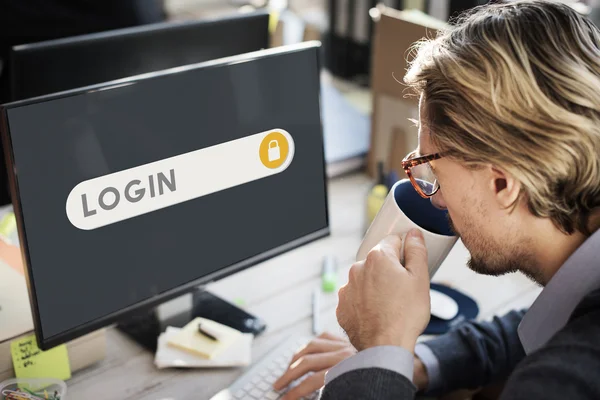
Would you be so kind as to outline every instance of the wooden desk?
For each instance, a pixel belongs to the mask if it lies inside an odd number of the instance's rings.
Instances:
[[[333,254],[338,260],[340,268],[340,282],[344,283],[364,231],[365,198],[372,182],[363,173],[334,179],[329,184],[330,215],[332,232],[331,236],[285,254],[210,285],[210,290],[226,299],[243,298],[249,311],[265,319],[268,325],[267,331],[254,341],[253,359],[257,360],[280,341],[291,334],[311,334],[311,293],[320,283],[320,271],[324,255]],[[68,382],[68,399],[138,400],[207,399],[231,383],[244,371],[240,369],[157,370],[153,363],[153,355],[140,347],[115,329],[107,329],[107,358],[101,363],[77,373]],[[477,299],[480,305],[482,318],[486,318],[499,311],[528,305],[538,293],[536,286],[520,275],[514,274],[498,278],[478,276],[464,266],[468,253],[459,242],[435,277],[433,281],[451,284]],[[322,298],[322,328],[336,333],[342,333],[335,319],[336,294],[324,294]]]

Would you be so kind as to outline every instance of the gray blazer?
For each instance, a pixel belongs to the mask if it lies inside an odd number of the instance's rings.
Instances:
[[[545,345],[526,356],[520,344],[517,329],[523,313],[513,312],[489,322],[476,322],[464,324],[459,328],[428,343],[439,360],[444,383],[438,392],[447,392],[461,388],[476,388],[507,380],[501,399],[510,400],[568,400],[583,399],[596,400],[600,398],[600,289],[592,292],[580,302],[564,327],[555,334]],[[377,368],[364,368],[349,371],[335,378],[324,387],[320,399],[325,400],[349,400],[353,399],[402,400],[414,399],[417,393],[416,387],[407,377],[387,369]]]

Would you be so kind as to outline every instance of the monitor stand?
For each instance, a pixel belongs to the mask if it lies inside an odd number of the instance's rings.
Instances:
[[[117,328],[149,351],[156,352],[159,335],[165,331],[168,326],[175,327],[182,327],[186,325],[196,317],[205,317],[245,332],[250,332],[256,335],[264,331],[266,327],[262,321],[234,305],[198,288],[191,293],[182,296],[160,305],[148,311],[131,316],[119,322]],[[206,307],[209,303],[210,310]],[[249,321],[254,322],[249,325]]]

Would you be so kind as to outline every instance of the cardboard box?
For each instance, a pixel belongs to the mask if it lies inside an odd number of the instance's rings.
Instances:
[[[409,118],[418,119],[418,98],[410,93],[409,89],[403,84],[403,79],[408,67],[408,63],[414,55],[409,50],[413,43],[425,37],[434,38],[440,28],[445,27],[447,23],[435,19],[417,10],[401,11],[379,5],[373,14],[376,25],[373,40],[372,69],[371,84],[373,107],[371,126],[371,143],[367,163],[367,171],[371,177],[376,177],[378,162],[383,161],[387,171],[394,167],[399,176],[403,176],[402,169],[398,170],[399,163],[405,155],[417,146],[417,130]],[[390,154],[394,156],[392,161]]]
[[[283,45],[284,35],[284,23],[283,21],[278,19],[274,24],[275,24],[275,28],[270,32],[270,48],[282,46]],[[271,18],[276,18],[272,16],[271,16]]]
[[[305,23],[303,38],[303,41],[321,41],[321,33],[320,29],[316,26],[309,23]]]
[[[395,171],[400,179],[408,178],[402,167],[402,161],[406,154],[413,150],[408,147],[410,143],[406,143],[408,142],[406,138],[410,138],[413,132],[411,131],[407,131],[398,125],[392,129],[391,145],[389,149],[387,169],[389,171]]]

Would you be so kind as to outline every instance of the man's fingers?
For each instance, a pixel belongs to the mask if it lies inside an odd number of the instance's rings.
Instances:
[[[332,340],[326,339],[316,338],[294,355],[289,364],[291,365],[295,362],[300,358],[308,354],[321,353],[325,353],[338,350],[347,346],[348,346],[348,342],[344,342],[337,340]]]
[[[273,388],[278,391],[281,390],[286,387],[294,380],[296,375],[292,369],[288,368],[283,375],[276,380],[273,384]],[[298,372],[299,374],[299,371],[295,371]]]
[[[427,251],[422,233],[417,229],[411,229],[406,236],[404,246],[404,265],[407,270],[415,275],[419,275],[428,274],[427,259]]]
[[[274,390],[280,390],[288,385],[292,382],[310,372],[320,371],[324,369],[329,368],[336,364],[338,360],[338,354],[331,352],[332,353],[314,354],[310,354],[303,357],[298,360],[288,368],[288,370],[273,384]]]
[[[400,236],[392,234],[385,237],[379,242],[377,246],[373,249],[375,252],[380,251],[385,254],[398,260],[400,259],[400,253],[402,246],[402,240]]]
[[[324,386],[325,375],[327,370],[323,370],[313,374],[300,383],[299,385],[293,388],[285,394],[282,398],[282,400],[296,400],[308,395],[318,390]]]

